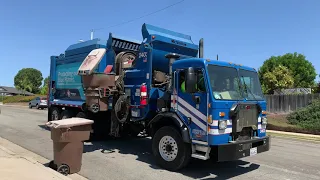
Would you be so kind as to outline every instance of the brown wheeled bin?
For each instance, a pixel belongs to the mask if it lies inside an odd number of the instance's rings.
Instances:
[[[49,163],[49,167],[50,167],[65,175],[66,175],[78,172],[81,170],[82,161],[83,145],[83,141],[90,139],[90,132],[92,128],[93,121],[88,119],[80,118],[69,118],[61,120],[51,121],[45,124],[51,129],[51,139],[53,140],[54,160]]]

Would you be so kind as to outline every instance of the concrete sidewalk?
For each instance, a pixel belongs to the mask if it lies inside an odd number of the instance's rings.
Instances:
[[[32,159],[25,157],[20,156],[3,147],[4,146],[0,146],[0,179],[3,180],[48,180],[52,179],[57,180],[71,180],[70,178],[59,173],[43,165]]]
[[[11,142],[5,139],[0,137],[0,180],[48,180],[52,179],[59,180],[88,180],[88,179],[76,173],[65,176],[50,168],[44,165],[45,164],[49,163],[50,160],[47,159],[26,149]]]

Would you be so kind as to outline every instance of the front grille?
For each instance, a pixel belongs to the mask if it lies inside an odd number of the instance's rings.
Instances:
[[[232,118],[232,132],[233,140],[238,141],[248,140],[252,138],[256,133],[258,124],[258,119],[259,111],[260,107],[256,104],[242,103],[241,104],[237,104],[235,109],[232,111],[234,112],[231,118]]]
[[[236,118],[235,117],[236,121],[235,123],[232,123],[236,125],[236,132],[240,132],[246,127],[250,127],[254,126],[257,127],[258,119],[258,110],[257,105],[253,104],[239,104],[239,109],[238,114]]]

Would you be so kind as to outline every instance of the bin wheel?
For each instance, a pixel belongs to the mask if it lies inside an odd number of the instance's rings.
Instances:
[[[66,176],[70,173],[70,169],[68,165],[64,164],[63,164],[59,166],[57,170],[58,172]]]

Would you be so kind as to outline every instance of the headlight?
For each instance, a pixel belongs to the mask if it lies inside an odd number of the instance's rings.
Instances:
[[[267,123],[267,118],[266,117],[262,117],[262,119],[261,120],[263,125],[266,125]]]
[[[219,123],[219,129],[222,130],[226,129],[227,127],[227,121],[225,120],[220,120]]]

